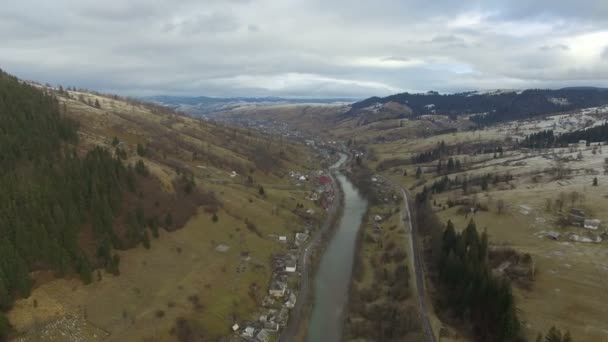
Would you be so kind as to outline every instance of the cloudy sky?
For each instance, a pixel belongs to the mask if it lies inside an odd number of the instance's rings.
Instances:
[[[476,89],[554,87],[581,85],[608,86],[608,0],[478,0],[384,0],[364,1],[342,0],[56,0],[5,0],[0,7],[0,68],[23,78],[54,84],[74,85],[102,91],[134,96],[159,94],[225,96],[362,97],[408,91],[428,91],[452,92]]]

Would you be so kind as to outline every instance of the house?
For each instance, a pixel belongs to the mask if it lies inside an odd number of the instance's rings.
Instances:
[[[269,295],[275,297],[283,297],[285,293],[286,289],[286,284],[283,282],[278,281],[274,280],[270,285],[269,290]]]
[[[285,267],[285,271],[289,273],[293,273],[296,272],[297,264],[295,260],[291,260],[287,262]]]
[[[279,236],[278,238],[280,242],[286,243],[287,241],[287,236]]]
[[[234,332],[238,331],[239,327],[239,325],[235,323],[232,327],[233,332]]]
[[[382,220],[382,216],[378,215],[375,215],[374,217],[374,221],[377,222],[381,222]]]
[[[307,241],[309,237],[308,234],[304,233],[296,233],[295,238],[295,243],[298,247],[302,244]]]
[[[560,233],[554,231],[550,231],[547,233],[547,237],[550,239],[555,240],[559,240],[560,236]]]
[[[584,228],[593,230],[597,230],[598,229],[601,222],[600,220],[596,219],[585,219],[583,224]]]
[[[291,294],[290,292],[289,298],[285,303],[285,307],[289,308],[291,309],[295,307],[296,302],[297,298],[295,294],[292,292]]]
[[[252,338],[254,337],[255,329],[254,327],[249,326],[245,328],[242,334],[242,336],[248,338]]]
[[[568,219],[571,224],[580,226],[584,226],[585,219],[585,215],[584,212],[579,209],[575,208],[572,208],[568,216]]]
[[[256,336],[256,339],[261,342],[267,342],[270,340],[270,336],[269,332],[265,329],[261,329]]]
[[[320,177],[319,178],[319,183],[323,184],[327,184],[331,182],[331,181],[330,177],[326,176],[322,176]]]

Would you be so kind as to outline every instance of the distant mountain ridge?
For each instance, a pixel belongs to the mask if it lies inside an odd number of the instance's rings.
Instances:
[[[265,106],[287,104],[305,104],[309,103],[320,104],[347,103],[353,103],[359,99],[349,98],[294,98],[272,97],[224,97],[192,96],[174,96],[161,95],[155,96],[143,97],[142,100],[162,105],[188,114],[197,115],[205,115],[247,106]]]
[[[580,87],[570,87],[555,90],[546,89],[475,91],[452,94],[441,94],[432,91],[422,94],[401,93],[382,98],[378,97],[372,97],[352,104],[351,109],[342,115],[342,119],[364,117],[368,118],[375,113],[382,113],[385,105],[391,103],[393,108],[395,103],[408,107],[401,112],[401,117],[431,114],[441,114],[453,117],[464,115],[471,115],[471,121],[484,125],[497,122],[521,119],[542,115],[559,112],[599,106],[608,104],[608,88]]]

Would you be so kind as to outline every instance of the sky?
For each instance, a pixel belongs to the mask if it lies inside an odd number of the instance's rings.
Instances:
[[[0,9],[0,68],[25,79],[133,96],[168,95],[228,97],[232,96],[335,97],[362,98],[405,92],[438,91],[442,93],[486,89],[557,88],[567,86],[608,86],[608,1],[604,0],[464,0],[379,0],[369,1],[337,0],[56,0],[4,0]]]

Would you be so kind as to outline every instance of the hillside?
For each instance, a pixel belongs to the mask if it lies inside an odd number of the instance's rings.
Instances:
[[[520,91],[508,90],[488,92],[473,92],[443,95],[436,92],[429,92],[425,94],[419,94],[401,93],[382,98],[373,97],[353,104],[350,110],[341,115],[344,119],[353,117],[360,118],[369,115],[370,111],[383,111],[385,107],[392,106],[396,103],[406,106],[411,110],[400,111],[403,117],[411,115],[418,116],[432,114],[446,115],[450,117],[465,116],[470,116],[471,121],[483,125],[499,122],[523,119],[554,113],[604,105],[608,103],[608,89],[598,88],[566,88],[557,90],[537,89],[531,89]]]
[[[314,227],[323,214],[319,202],[307,199],[314,184],[296,182],[289,174],[308,174],[322,167],[316,152],[277,136],[263,136],[254,131],[204,122],[175,113],[169,109],[115,96],[105,96],[82,90],[54,88],[37,84],[28,85],[3,73],[0,82],[0,126],[5,133],[2,137],[2,199],[5,204],[2,217],[12,221],[2,223],[2,253],[0,297],[9,320],[0,319],[3,334],[11,324],[11,331],[25,341],[55,340],[61,334],[84,340],[132,340],[155,336],[178,337],[186,331],[194,336],[213,338],[225,335],[235,320],[246,319],[257,309],[259,295],[264,293],[271,276],[271,255],[284,253],[288,247],[272,237],[279,235],[292,236],[306,227]]]

